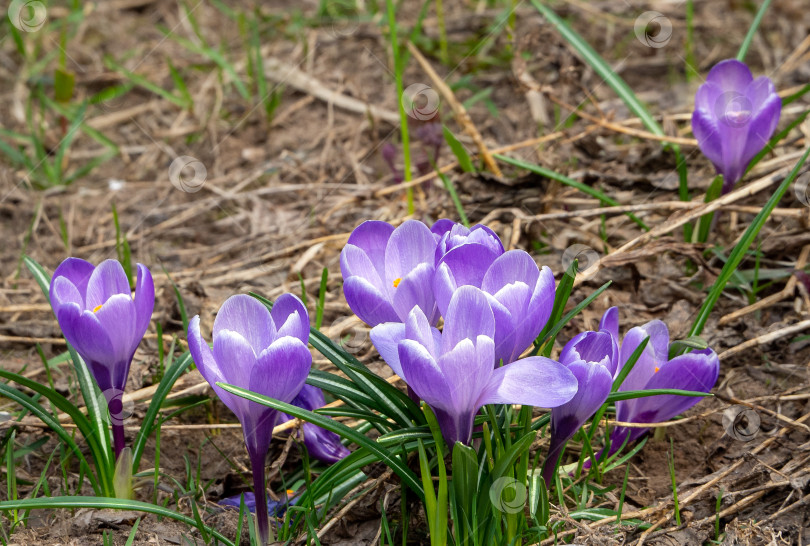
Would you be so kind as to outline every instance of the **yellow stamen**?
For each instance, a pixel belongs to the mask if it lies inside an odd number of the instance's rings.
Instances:
[[[396,289],[400,283],[402,279],[400,278],[395,278],[393,282],[393,285]]]
[[[295,491],[291,489],[287,489],[286,492],[287,496],[291,496],[294,495]]]
[[[99,311],[102,307],[103,304],[100,304],[95,307],[94,306],[93,313],[95,313]]]
[[[655,367],[654,373],[655,373],[659,372],[660,368],[659,367]]]

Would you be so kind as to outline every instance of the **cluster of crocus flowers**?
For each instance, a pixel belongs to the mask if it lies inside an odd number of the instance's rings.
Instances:
[[[57,320],[66,339],[85,362],[109,405],[116,459],[124,448],[125,440],[123,421],[116,413],[120,410],[121,400],[134,354],[148,327],[154,307],[155,293],[151,272],[143,264],[137,264],[137,279],[133,297],[128,278],[121,264],[114,260],[105,260],[96,267],[84,260],[71,257],[63,261],[53,274],[49,294]]]
[[[455,291],[448,306],[442,332],[431,326],[421,309],[415,305],[404,324],[391,322],[378,325],[371,330],[372,342],[388,365],[433,409],[446,442],[452,446],[455,442],[470,443],[475,415],[484,404],[521,404],[552,408],[567,401],[576,393],[577,385],[574,375],[559,363],[543,357],[528,357],[504,366],[496,367],[496,322],[494,314],[483,291],[473,286],[464,286]]]
[[[750,162],[766,145],[776,129],[781,114],[781,99],[775,91],[773,83],[768,77],[762,76],[754,79],[749,68],[739,60],[729,59],[716,64],[708,74],[705,83],[699,87],[695,100],[695,108],[692,118],[692,130],[702,152],[714,165],[717,173],[723,175],[722,193],[728,193],[745,172]]]
[[[276,410],[227,392],[217,385],[218,382],[234,385],[288,403],[299,395],[311,367],[312,357],[307,347],[309,332],[309,316],[303,304],[295,295],[286,294],[279,297],[270,312],[261,302],[247,295],[234,295],[224,302],[215,319],[213,329],[213,349],[204,340],[200,331],[200,319],[197,315],[190,321],[188,333],[189,350],[200,372],[226,406],[234,412],[241,424],[253,474],[258,532],[263,544],[267,542],[269,527],[264,472],[266,455],[272,438],[272,432],[279,416]]]
[[[674,389],[707,393],[715,386],[719,373],[719,359],[712,349],[698,350],[669,359],[669,330],[661,320],[654,320],[632,329],[620,340],[617,307],[612,307],[603,315],[598,331],[583,332],[573,338],[562,351],[560,361],[577,377],[578,392],[569,402],[551,410],[551,436],[549,452],[543,471],[544,480],[553,480],[553,472],[565,444],[599,409],[605,402],[619,373],[642,342],[649,336],[649,340],[632,369],[620,385],[619,391],[634,391],[658,389]],[[666,421],[686,411],[700,401],[699,397],[673,395],[657,395],[616,402],[616,419],[620,422],[640,424]],[[649,428],[617,426],[612,432],[609,456],[625,444],[640,438]]]
[[[411,219],[396,228],[384,222],[365,222],[355,229],[341,255],[345,297],[353,311],[372,327],[371,339],[385,361],[405,381],[414,394],[426,401],[435,412],[447,443],[470,443],[474,416],[482,405],[491,403],[526,404],[552,408],[569,400],[576,393],[576,379],[564,366],[550,359],[535,357],[519,360],[520,355],[530,347],[550,317],[555,292],[553,275],[548,267],[540,269],[528,253],[518,250],[506,251],[496,234],[481,224],[470,228],[442,219],[430,227]],[[440,317],[445,317],[442,333],[435,328]]]

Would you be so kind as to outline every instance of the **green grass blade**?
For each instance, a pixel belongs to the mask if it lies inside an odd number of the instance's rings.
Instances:
[[[746,253],[773,210],[779,202],[793,181],[801,171],[802,167],[810,154],[810,148],[808,148],[790,173],[782,182],[746,230],[741,239],[734,248],[701,307],[690,331],[688,337],[700,335],[715,305],[725,288],[727,283],[738,268]]]
[[[591,46],[588,42],[575,31],[552,10],[539,0],[530,0],[533,5],[558,31],[567,42],[572,45],[590,67],[612,88],[634,114],[640,118],[647,130],[661,137],[667,137],[661,127],[627,84]]]
[[[736,58],[739,61],[743,63],[755,34],[772,0],[764,0],[753,21],[741,45]]]
[[[17,509],[71,509],[81,508],[125,510],[144,512],[176,520],[196,528],[197,524],[194,519],[164,507],[140,501],[100,497],[76,496],[61,496],[57,497],[49,497],[0,502],[0,511],[5,511]],[[227,546],[235,546],[232,541],[213,528],[203,526],[205,532],[210,534]]]
[[[437,169],[436,172],[439,177],[442,181],[456,208],[461,222],[464,226],[469,227],[470,223],[454,185],[450,179],[443,173]]]
[[[540,175],[557,181],[565,185],[572,187],[605,203],[611,206],[620,206],[620,203],[611,198],[602,192],[582,183],[556,172],[538,165],[526,162],[500,154],[493,154],[496,159]],[[644,222],[631,212],[624,213],[643,230],[650,231]]]
[[[157,425],[157,419],[159,411],[162,405],[178,378],[188,369],[192,362],[190,353],[186,352],[175,360],[173,364],[167,369],[156,390],[153,396],[143,420],[142,425],[136,435],[133,445],[133,473],[137,472],[142,454],[146,446],[146,442]]]
[[[336,421],[301,408],[260,395],[238,387],[219,382],[219,386],[225,390],[251,401],[267,406],[316,425],[333,432],[365,448],[376,456],[399,476],[408,487],[424,501],[424,491],[415,474],[397,457],[366,436],[343,424]]]
[[[606,403],[612,403],[618,401],[652,396],[665,395],[670,395],[696,397],[713,397],[711,393],[696,391],[689,391],[677,389],[649,389],[645,390],[621,391],[611,393],[606,399]]]

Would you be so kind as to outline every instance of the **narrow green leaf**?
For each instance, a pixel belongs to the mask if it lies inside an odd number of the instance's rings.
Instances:
[[[763,0],[763,2],[746,34],[746,35],[741,45],[736,58],[739,61],[743,63],[755,34],[772,0]]]
[[[451,150],[463,171],[467,173],[475,172],[475,168],[471,159],[464,146],[446,126],[442,126],[444,138]]]

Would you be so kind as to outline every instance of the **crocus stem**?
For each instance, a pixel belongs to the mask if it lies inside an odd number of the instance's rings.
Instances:
[[[550,488],[551,484],[555,483],[554,479],[556,468],[564,447],[568,440],[568,438],[561,439],[553,438],[544,464],[542,476],[546,484],[546,486]]]
[[[256,516],[259,539],[261,545],[267,544],[269,537],[269,520],[266,495],[265,478],[265,474],[264,470],[266,451],[259,451],[248,448],[252,468],[254,487],[254,492],[256,503]]]
[[[113,423],[112,427],[114,446],[115,459],[117,460],[120,454],[125,446],[125,438],[124,427],[123,423]]]

